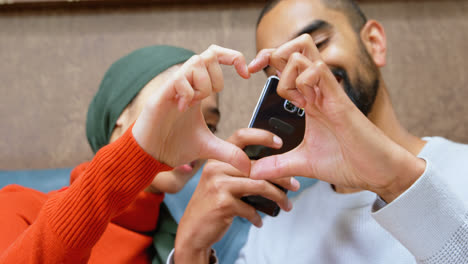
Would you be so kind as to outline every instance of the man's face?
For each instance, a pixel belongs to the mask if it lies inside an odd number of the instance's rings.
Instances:
[[[359,35],[352,27],[344,13],[325,7],[320,0],[283,0],[265,15],[260,22],[257,29],[257,51],[267,48],[275,48],[305,33],[310,34],[318,49],[324,62],[328,65],[350,98],[365,115],[369,113],[375,100],[379,84],[379,72],[377,67],[362,43]],[[275,75],[277,70],[270,67],[266,69],[268,75]]]

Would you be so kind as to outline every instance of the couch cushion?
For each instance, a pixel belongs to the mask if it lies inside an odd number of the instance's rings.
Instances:
[[[57,190],[65,186],[69,186],[70,171],[71,173],[72,168],[65,168],[61,169],[56,169],[34,170],[20,170],[8,171],[0,170],[0,189],[7,185],[16,184],[33,189],[44,192],[48,192],[53,190]]]

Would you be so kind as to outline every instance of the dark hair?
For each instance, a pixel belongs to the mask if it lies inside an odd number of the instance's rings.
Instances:
[[[344,13],[347,17],[353,28],[356,32],[360,32],[360,31],[367,21],[367,19],[365,15],[358,5],[354,0],[320,0],[322,4],[323,4],[328,8],[336,10]],[[263,17],[282,0],[269,0],[265,6],[262,10],[257,21],[257,27]]]

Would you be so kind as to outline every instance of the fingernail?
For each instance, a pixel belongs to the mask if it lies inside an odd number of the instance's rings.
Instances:
[[[298,180],[293,177],[292,176],[290,182],[292,187],[296,190],[298,190],[300,188],[300,184]]]
[[[288,201],[288,207],[287,211],[288,211],[292,210],[293,206],[292,202],[289,200]]]
[[[274,137],[273,135],[273,140],[275,144],[275,145],[280,146],[283,144],[282,139],[279,137],[275,135]]]

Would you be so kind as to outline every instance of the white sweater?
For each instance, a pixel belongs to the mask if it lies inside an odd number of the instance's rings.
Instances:
[[[277,218],[265,217],[263,228],[251,227],[246,245],[242,249],[236,264],[253,264],[350,263],[394,264],[413,263],[468,263],[468,145],[458,144],[439,137],[425,138],[428,142],[419,155],[427,161],[426,170],[419,180],[408,190],[394,201],[387,205],[373,193],[367,191],[350,194],[337,194],[328,183],[320,182],[301,193],[294,201],[294,208],[290,213],[281,212]]]

